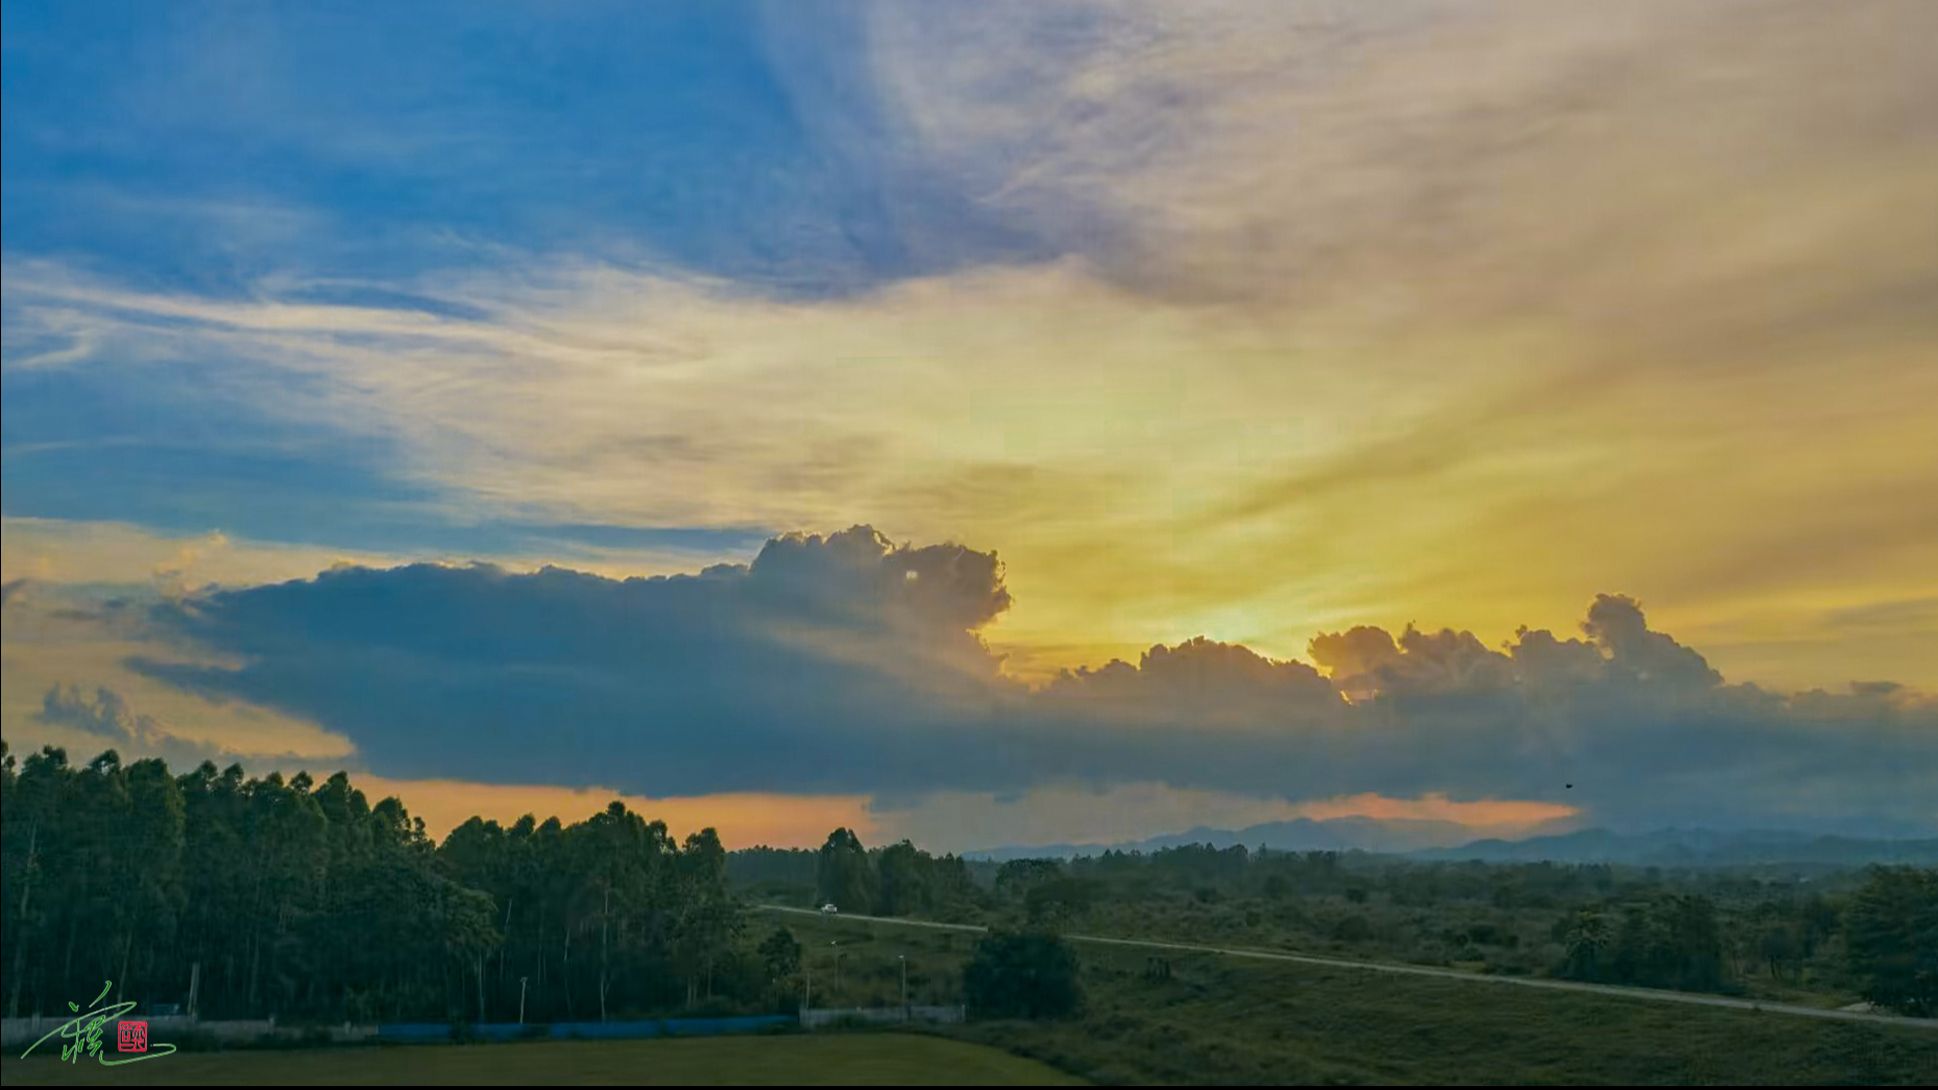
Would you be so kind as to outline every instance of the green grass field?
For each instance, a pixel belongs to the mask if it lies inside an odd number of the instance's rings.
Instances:
[[[1088,1007],[1081,1017],[1063,1023],[977,1022],[949,1031],[955,1037],[1001,1046],[1098,1083],[1239,1083],[1932,1084],[1938,1081],[1938,1032],[1518,988],[1490,983],[1430,979],[1191,954],[1170,956],[1170,979],[1145,979],[1147,951],[1079,944]],[[832,952],[842,951],[841,999],[862,1004],[895,994],[900,955],[907,955],[912,990],[946,1001],[976,937],[857,922],[789,917],[788,922],[815,960],[817,989],[832,976]]]
[[[546,1042],[472,1045],[371,1046],[299,1050],[177,1054],[124,1067],[105,1068],[91,1061],[71,1065],[52,1059],[10,1057],[0,1068],[0,1083],[7,1085],[328,1085],[332,1084],[675,1085],[681,1084],[950,1085],[1075,1084],[1078,1080],[1040,1063],[977,1044],[920,1035],[875,1032],[610,1042]]]

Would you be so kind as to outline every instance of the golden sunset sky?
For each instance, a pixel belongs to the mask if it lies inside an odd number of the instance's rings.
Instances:
[[[444,635],[313,678],[322,656],[286,642],[416,628],[346,617],[408,596],[393,582],[283,616],[297,598],[245,592],[344,565],[489,564],[627,578],[747,564],[778,535],[874,526],[892,544],[996,554],[1003,607],[941,613],[849,631],[853,613],[748,613],[748,632],[812,648],[815,659],[944,690],[958,671],[1039,713],[1059,673],[1202,638],[1313,663],[1312,638],[1358,626],[1464,632],[1497,653],[1524,627],[1573,639],[1597,594],[1624,595],[1724,679],[1677,737],[1719,731],[1703,757],[1756,750],[1711,704],[1754,719],[1745,682],[1812,723],[1871,723],[1872,705],[1824,710],[1798,693],[1892,681],[1886,724],[1834,729],[1853,771],[1800,802],[1814,821],[1938,822],[1865,763],[1922,769],[1938,740],[1938,326],[1938,6],[1905,3],[996,5],[858,6],[833,19],[760,4],[694,12],[429,9],[391,22],[314,10],[183,8],[99,27],[85,12],[8,10],[4,246],[4,727],[10,748],[194,745],[271,767],[344,760],[443,825],[472,808],[594,810],[609,790],[752,841],[816,843],[835,822],[969,848],[1032,839],[1115,839],[1212,824],[1356,813],[1522,830],[1554,817],[1644,819],[1610,801],[1543,797],[1517,777],[1430,782],[1377,765],[1308,786],[1075,762],[1056,775],[826,774],[634,773],[674,729],[777,750],[773,708],[863,699],[847,674],[785,675],[812,692],[756,707],[664,695],[694,720],[654,720],[663,690],[561,678],[539,623],[497,598]],[[504,756],[447,773],[400,736],[466,737],[316,694],[382,677],[414,691],[465,684],[450,647],[491,632],[500,680],[544,678],[532,692],[463,690],[447,707],[577,707],[602,726],[497,722],[466,743]],[[716,617],[648,597],[598,621],[627,643],[632,616]],[[1795,817],[1746,785],[1714,811],[1740,821]],[[738,644],[721,644],[680,676],[728,676]],[[890,663],[875,638],[888,630],[924,653]],[[867,760],[802,748],[799,763]],[[1620,638],[1596,637],[1623,679]],[[1667,786],[1631,768],[1639,797]]]

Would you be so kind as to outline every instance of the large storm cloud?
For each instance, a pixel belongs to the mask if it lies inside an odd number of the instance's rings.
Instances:
[[[1698,652],[1649,627],[1639,604],[1623,596],[1596,596],[1577,637],[1524,629],[1497,650],[1467,631],[1359,628],[1314,637],[1308,666],[1202,638],[1150,649],[1139,660],[1068,672],[1034,691],[1006,677],[979,633],[1010,605],[997,556],[957,545],[897,546],[871,528],[823,536],[789,535],[770,541],[750,565],[719,565],[695,575],[617,580],[553,568],[521,575],[484,565],[335,569],[303,582],[210,592],[157,609],[161,626],[238,666],[136,662],[150,676],[218,698],[237,698],[311,719],[354,740],[366,765],[385,776],[608,785],[641,793],[1018,791],[1048,783],[1161,783],[1299,800],[1362,792],[1565,801],[1610,824],[1759,823],[1897,831],[1938,827],[1938,701],[1884,682],[1793,695],[1726,683]]]

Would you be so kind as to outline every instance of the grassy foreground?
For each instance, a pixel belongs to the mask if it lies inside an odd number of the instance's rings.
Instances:
[[[955,1085],[1073,1084],[1077,1080],[1040,1063],[980,1045],[935,1037],[890,1033],[840,1033],[607,1042],[543,1042],[471,1045],[373,1046],[307,1050],[182,1053],[122,1067],[106,1068],[90,1061],[75,1065],[52,1060],[8,1058],[0,1070],[4,1085],[329,1085],[334,1084],[675,1085],[682,1084]]]
[[[1101,1082],[1567,1084],[1930,1084],[1938,1075],[1938,1032],[1807,1020],[1790,1017],[1310,967],[1281,967],[1206,957],[1173,960],[1170,982],[1144,982],[1131,964],[1095,964],[1084,975],[1090,1004],[1082,1018],[1065,1024],[973,1023],[962,1030],[964,1038],[992,1043]]]
[[[1241,1083],[1930,1084],[1938,1079],[1938,1032],[1510,987],[1498,984],[1397,976],[1355,970],[1182,954],[1168,956],[1169,976],[1150,977],[1146,951],[1079,944],[1088,1007],[1082,1016],[1064,1023],[973,1022],[951,1034],[1011,1050],[1099,1083]],[[945,998],[975,937],[861,922],[788,919],[817,963],[817,989],[829,974],[833,940],[840,943],[844,999],[855,1003],[894,993],[899,955],[907,955],[913,987]]]

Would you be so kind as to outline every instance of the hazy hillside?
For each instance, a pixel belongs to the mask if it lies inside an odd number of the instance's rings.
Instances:
[[[1235,830],[1204,827],[1133,841],[1105,844],[1067,844],[1008,846],[966,853],[968,857],[995,860],[1093,855],[1109,850],[1146,852],[1189,844],[1206,844],[1220,848],[1241,844],[1249,848],[1265,847],[1280,851],[1351,850],[1386,853],[1402,853],[1431,848],[1451,848],[1466,843],[1471,835],[1465,827],[1449,822],[1422,820],[1379,820],[1360,816],[1327,820],[1299,819],[1258,824]]]
[[[1643,833],[1622,833],[1598,828],[1515,840],[1493,839],[1464,841],[1464,828],[1454,823],[1430,821],[1383,821],[1363,817],[1321,821],[1306,819],[1259,824],[1235,830],[1199,827],[1184,832],[1117,844],[1009,846],[967,853],[968,857],[1001,861],[1019,858],[1067,858],[1110,850],[1147,852],[1189,844],[1207,844],[1218,849],[1237,845],[1286,851],[1364,851],[1442,860],[1597,862],[1668,866],[1724,866],[1781,863],[1805,863],[1855,866],[1876,863],[1938,864],[1938,839],[1868,839],[1780,830],[1728,831],[1672,828]]]
[[[1603,829],[1592,829],[1514,841],[1489,839],[1451,848],[1433,849],[1414,853],[1422,857],[1447,860],[1600,862],[1671,866],[1716,866],[1785,863],[1864,865],[1875,863],[1907,863],[1923,865],[1938,863],[1938,839],[1866,839],[1775,830],[1725,832],[1705,829],[1666,829],[1636,834],[1622,834]]]

